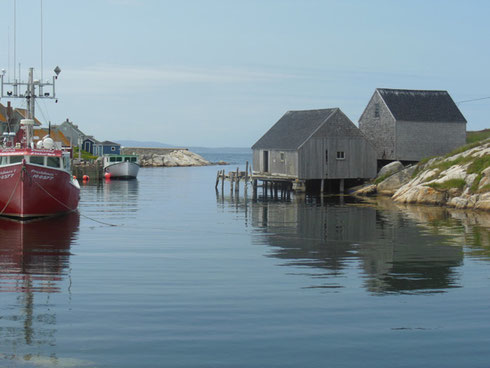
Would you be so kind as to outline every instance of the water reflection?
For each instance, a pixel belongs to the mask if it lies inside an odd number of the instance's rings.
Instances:
[[[292,266],[311,276],[312,283],[309,287],[333,289],[346,287],[350,274],[362,270],[363,287],[374,294],[399,293],[434,293],[461,286],[460,271],[464,256],[490,257],[489,237],[490,214],[449,210],[439,207],[397,205],[388,199],[379,198],[370,203],[354,203],[350,197],[295,197],[290,201],[280,201],[264,198],[248,201],[249,206],[236,206],[236,198],[232,204],[236,209],[248,207],[256,242],[269,244],[272,248],[270,256],[284,260],[283,265]]]
[[[50,294],[54,293],[63,292],[62,286],[65,279],[69,277],[69,268],[70,246],[77,236],[79,225],[79,214],[75,212],[68,215],[49,219],[29,222],[22,222],[0,219],[0,292],[5,293],[2,299],[5,307],[9,306],[0,318],[0,338],[3,344],[11,347],[9,352],[13,353],[17,346],[29,345],[46,346],[53,344],[56,327],[56,315],[50,307]]]

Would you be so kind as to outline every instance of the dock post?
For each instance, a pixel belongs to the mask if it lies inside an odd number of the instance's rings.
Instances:
[[[236,171],[236,175],[235,180],[236,180],[235,187],[235,191],[237,195],[239,192],[240,177],[239,176],[239,168],[237,167]]]
[[[221,170],[218,170],[217,173],[215,188],[217,190],[220,178],[220,176]]]
[[[323,179],[321,179],[321,184],[320,193],[323,194],[324,192],[324,184],[325,180]]]
[[[340,179],[340,186],[339,191],[342,195],[344,192],[344,179]]]

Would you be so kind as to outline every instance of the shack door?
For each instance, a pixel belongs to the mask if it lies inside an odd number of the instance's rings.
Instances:
[[[268,172],[269,170],[269,151],[263,151],[263,172]]]

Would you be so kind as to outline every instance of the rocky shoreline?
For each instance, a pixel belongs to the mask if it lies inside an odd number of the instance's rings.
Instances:
[[[423,161],[416,165],[405,167],[399,162],[391,163],[382,169],[373,183],[357,190],[352,194],[368,196],[377,194],[391,197],[394,202],[406,204],[426,204],[450,207],[460,209],[490,210],[490,139],[473,144],[465,146],[445,156]]]
[[[180,149],[152,148],[124,147],[122,154],[135,154],[139,156],[140,167],[183,167],[198,166],[221,165],[225,165],[226,163],[222,161],[218,162],[211,162],[199,155],[184,148]]]

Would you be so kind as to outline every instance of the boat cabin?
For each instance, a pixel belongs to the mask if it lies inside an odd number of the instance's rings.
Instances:
[[[47,167],[69,171],[71,170],[71,164],[70,153],[59,150],[49,150],[27,149],[4,149],[0,151],[0,166],[6,166],[21,163],[25,160],[26,163],[34,165]]]
[[[124,162],[129,162],[137,164],[138,162],[138,156],[136,155],[104,155],[104,166],[107,166],[113,164]]]

